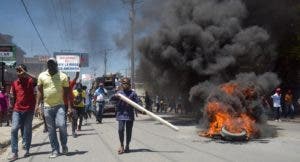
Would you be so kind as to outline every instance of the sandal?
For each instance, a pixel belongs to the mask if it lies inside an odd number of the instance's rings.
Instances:
[[[124,148],[125,147],[121,146],[118,151],[118,154],[123,154],[124,152]]]

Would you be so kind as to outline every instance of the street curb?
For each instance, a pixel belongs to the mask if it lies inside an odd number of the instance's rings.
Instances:
[[[10,145],[11,143],[11,139],[10,139],[6,141],[5,141],[2,143],[0,143],[0,149],[2,149]],[[43,124],[43,121],[41,121],[39,122],[34,125],[33,124],[32,130],[36,129],[37,128]],[[22,137],[20,135],[19,134],[18,138]]]

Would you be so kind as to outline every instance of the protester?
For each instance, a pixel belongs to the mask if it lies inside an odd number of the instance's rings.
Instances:
[[[155,98],[156,110],[156,112],[159,112],[160,110],[160,102],[158,94]]]
[[[73,92],[74,100],[73,98],[72,116],[72,135],[75,139],[77,137],[76,128],[79,132],[81,130],[82,122],[85,111],[85,100],[86,94],[84,90],[82,89],[82,85],[81,83],[77,83],[75,87],[75,91],[74,89]],[[78,122],[78,118],[79,120],[79,124],[77,124]]]
[[[9,126],[8,112],[9,102],[9,101],[8,97],[6,93],[5,87],[1,86],[0,99],[0,127],[2,127],[2,124],[5,119],[7,123],[7,126]]]
[[[277,88],[275,92],[271,97],[273,101],[273,108],[275,121],[281,121],[280,118],[281,110],[282,112],[281,105],[281,89],[279,88]]]
[[[291,90],[289,89],[286,94],[284,99],[285,103],[285,112],[284,117],[287,118],[285,117],[290,116],[291,120],[292,119],[294,118],[294,110],[293,99],[293,95]]]
[[[172,96],[169,102],[169,106],[170,108],[169,112],[172,112],[173,110],[176,111],[176,103],[175,98],[176,97]]]
[[[60,151],[58,140],[56,132],[56,128],[59,128],[60,137],[60,141],[62,148],[62,153],[66,155],[68,151],[67,142],[67,127],[65,117],[66,112],[65,110],[63,97],[67,98],[69,95],[69,85],[67,75],[63,73],[58,71],[58,64],[54,58],[50,58],[47,62],[47,70],[41,73],[38,78],[38,85],[37,106],[36,104],[37,110],[40,110],[39,106],[42,100],[44,101],[44,109],[45,119],[47,124],[48,130],[48,134],[52,150],[49,158],[55,158],[59,155]],[[68,109],[70,112],[70,104],[68,104],[69,108]]]
[[[12,154],[8,158],[10,161],[18,159],[18,132],[20,128],[22,128],[21,132],[24,145],[25,152],[24,157],[30,156],[29,148],[30,149],[32,137],[32,122],[34,114],[35,102],[34,88],[36,85],[36,78],[32,75],[27,72],[27,67],[21,64],[16,68],[18,79],[12,83],[10,92],[11,94],[13,106],[12,122],[11,135],[11,144]]]
[[[101,81],[99,84],[99,86],[96,90],[94,94],[94,101],[96,105],[96,120],[98,123],[102,123],[103,109],[104,111],[105,102],[104,97],[107,93],[107,91],[104,87],[104,85]]]
[[[131,139],[134,119],[134,111],[133,107],[121,100],[118,100],[117,105],[117,109],[116,118],[118,122],[118,131],[120,143],[120,148],[118,149],[118,153],[121,154],[125,152],[129,152],[129,147]],[[138,103],[138,99],[137,95],[131,88],[130,79],[128,78],[122,78],[121,81],[122,90],[116,92],[122,94],[127,97],[131,100],[137,103]],[[125,150],[124,147],[124,132],[126,126],[126,141]]]
[[[87,86],[83,85],[82,88],[82,89],[85,93],[86,94],[84,106],[84,116],[83,114],[84,120],[82,125],[86,125],[87,123],[88,116],[89,117],[91,117],[90,113],[90,109],[89,105],[90,105],[89,97],[89,93],[87,91]]]
[[[152,102],[150,97],[147,91],[145,91],[145,102],[144,100],[145,104],[145,107],[147,110],[152,112]]]
[[[79,72],[76,72],[75,77],[73,80],[70,80],[70,77],[68,77],[69,87],[69,93],[68,91],[69,96],[65,97],[64,96],[64,100],[65,112],[71,112],[72,111],[68,111],[68,107],[72,107],[71,108],[73,107],[73,102],[72,102],[74,97],[73,92],[74,87],[79,77]],[[67,116],[68,114],[66,113],[65,117],[66,119],[65,119],[67,122]],[[70,106],[68,105],[70,104]],[[70,103],[69,102],[70,100]]]

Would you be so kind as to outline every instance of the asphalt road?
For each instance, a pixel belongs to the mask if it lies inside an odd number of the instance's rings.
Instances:
[[[31,156],[26,158],[20,158],[17,162],[63,162],[67,161],[78,162],[116,162],[133,162],[137,161],[144,162],[166,162],[170,161],[193,162],[197,162],[201,161],[208,162],[227,162],[231,161],[240,162],[255,162],[280,162],[284,161],[291,162],[300,162],[300,123],[296,122],[268,122],[272,127],[277,130],[277,135],[272,137],[268,137],[261,139],[252,140],[248,142],[229,142],[197,136],[199,130],[195,123],[183,118],[178,119],[171,116],[166,116],[166,118],[179,126],[180,131],[176,132],[152,120],[145,116],[141,115],[134,124],[133,133],[133,137],[131,145],[131,152],[126,154],[118,155],[117,152],[119,145],[117,130],[117,123],[114,118],[105,118],[103,124],[98,124],[92,119],[88,120],[88,125],[82,127],[82,131],[78,132],[79,136],[76,138],[69,136],[68,140],[69,154],[60,156],[55,159],[49,159],[50,147],[47,134],[42,132],[42,127],[35,130],[33,134],[33,139],[31,151]],[[10,149],[7,149],[7,151],[1,154],[0,161],[5,161]],[[18,155],[22,157],[23,152],[22,149]],[[71,134],[69,126],[68,131]]]

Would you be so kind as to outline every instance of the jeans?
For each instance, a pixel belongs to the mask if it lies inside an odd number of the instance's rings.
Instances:
[[[12,153],[18,153],[18,132],[21,127],[23,127],[23,133],[22,138],[25,145],[26,152],[27,151],[29,151],[31,143],[32,137],[32,123],[34,112],[35,111],[19,112],[14,111],[12,115],[12,119],[11,138],[11,143]]]
[[[67,131],[67,127],[65,119],[65,110],[64,105],[57,105],[57,106],[45,108],[44,111],[46,123],[47,123],[49,140],[51,145],[52,151],[53,152],[59,153],[59,144],[56,132],[56,128],[59,128],[60,138],[60,140],[62,147],[66,147],[67,145],[67,135],[68,137]]]
[[[119,122],[119,126],[118,130],[119,138],[121,146],[124,146],[124,135],[125,125],[126,127],[126,146],[129,146],[131,139],[132,134],[133,122],[132,120],[127,120],[129,121],[123,120],[119,120],[121,121],[117,121]]]
[[[281,112],[281,110],[282,112],[281,107],[273,107],[274,114],[274,118],[277,120],[281,119],[280,118]]]
[[[294,110],[295,112],[293,104],[286,104],[286,107],[285,118],[288,116],[290,116],[290,118],[294,118]]]
[[[102,117],[103,115],[104,105],[106,103],[102,102],[97,102],[96,105],[97,106],[96,111],[96,118],[98,122],[102,122]]]
[[[84,113],[84,108],[76,107],[75,106],[72,110],[72,133],[75,133],[75,131],[77,127],[77,125],[79,130],[81,129],[83,117],[85,112]],[[78,118],[79,120],[79,124],[78,126],[77,124]]]

